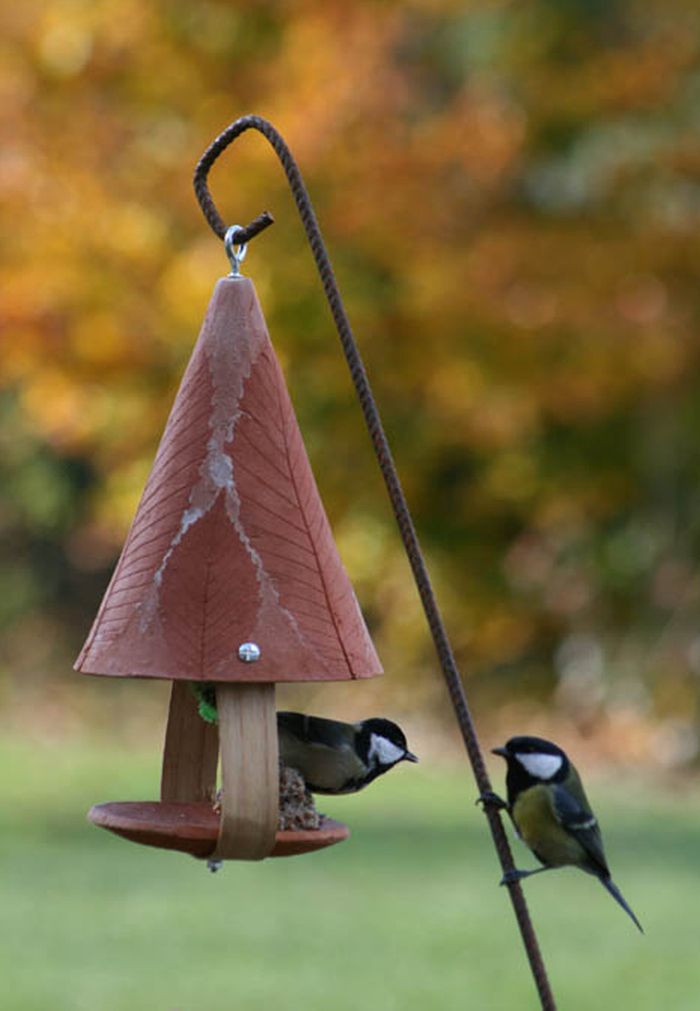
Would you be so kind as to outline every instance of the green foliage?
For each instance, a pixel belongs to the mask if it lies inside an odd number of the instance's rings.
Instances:
[[[191,683],[190,686],[197,700],[197,705],[198,713],[205,722],[213,724],[218,724],[218,715],[216,699],[215,688],[212,684],[204,683]]]

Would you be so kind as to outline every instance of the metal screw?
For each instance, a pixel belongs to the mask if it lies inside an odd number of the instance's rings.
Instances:
[[[239,659],[247,663],[251,663],[260,659],[261,655],[261,649],[255,642],[244,642],[239,646],[238,653]]]

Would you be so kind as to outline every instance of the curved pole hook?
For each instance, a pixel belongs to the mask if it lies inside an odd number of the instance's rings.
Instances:
[[[221,154],[242,134],[250,129],[256,130],[264,136],[273,148],[283,167],[315,257],[318,263],[317,248],[323,249],[323,242],[308,192],[302,180],[301,174],[288,146],[281,135],[269,121],[257,115],[247,115],[233,122],[212,142],[201,157],[195,169],[193,181],[195,194],[205,218],[216,235],[223,240],[227,231],[227,227],[217,209],[209,190],[207,179],[210,169]],[[247,226],[236,231],[235,240],[237,244],[245,244],[275,220],[266,210]]]
[[[201,209],[211,228],[220,239],[225,240],[228,229],[216,208],[208,186],[207,177],[212,166],[220,155],[242,132],[253,127],[266,135],[267,130],[277,133],[268,122],[260,117],[249,115],[236,120],[214,140],[201,157],[195,169],[193,181],[195,193]],[[242,246],[274,222],[273,216],[265,210],[246,227],[238,227],[235,235],[236,243]]]

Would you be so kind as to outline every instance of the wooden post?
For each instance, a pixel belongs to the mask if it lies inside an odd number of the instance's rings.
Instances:
[[[167,802],[187,802],[214,801],[216,790],[216,778],[218,759],[218,731],[216,726],[203,720],[198,713],[196,699],[188,682],[174,680],[172,687],[163,758],[161,785],[161,800]]]
[[[222,787],[221,824],[218,844],[213,859],[236,859],[259,860],[269,855],[274,845],[279,816],[279,788],[278,745],[274,683],[235,683],[216,685],[221,753]]]

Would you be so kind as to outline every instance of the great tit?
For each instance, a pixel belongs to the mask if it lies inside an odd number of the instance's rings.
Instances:
[[[304,779],[309,790],[314,793],[337,794],[356,792],[401,761],[418,762],[418,758],[408,750],[404,733],[394,722],[381,718],[371,718],[355,724],[350,724],[293,712],[277,711],[277,720],[280,758],[284,765],[297,769]],[[218,723],[215,686],[211,683],[192,683],[191,688],[197,700],[199,714],[206,722]]]
[[[550,741],[530,736],[512,737],[503,747],[494,748],[493,752],[507,761],[507,805],[494,794],[481,798],[487,803],[493,803],[507,809],[519,836],[544,866],[535,870],[515,870],[503,878],[503,885],[549,869],[571,865],[595,875],[643,933],[641,925],[612,879],[605,857],[600,829],[588,801],[577,771],[562,749]]]
[[[293,712],[277,712],[280,757],[284,764],[298,770],[312,793],[327,794],[355,793],[403,760],[418,762],[418,758],[408,750],[404,732],[394,723],[384,718],[373,718],[351,724]]]

